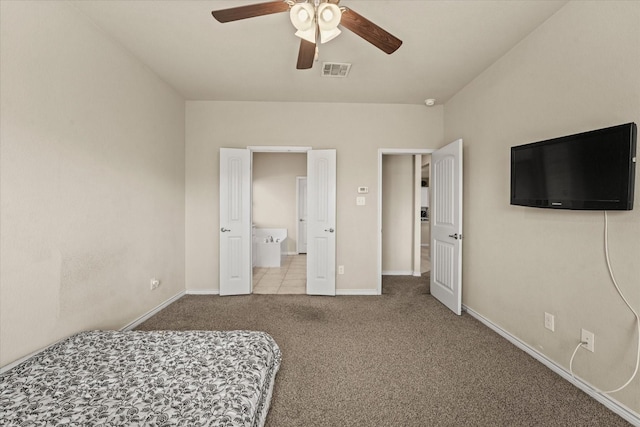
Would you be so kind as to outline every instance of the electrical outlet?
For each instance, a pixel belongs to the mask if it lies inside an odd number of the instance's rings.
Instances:
[[[338,268],[338,274],[344,274],[344,265],[339,265]]]
[[[152,278],[150,282],[150,289],[153,290],[157,289],[158,288],[160,284],[160,280],[156,279],[157,278]]]
[[[555,331],[555,316],[549,313],[545,312],[544,322],[545,328],[549,329],[551,332]]]
[[[581,345],[588,350],[592,352],[594,352],[595,341],[595,337],[593,333],[582,328],[581,333],[581,342],[586,343]]]

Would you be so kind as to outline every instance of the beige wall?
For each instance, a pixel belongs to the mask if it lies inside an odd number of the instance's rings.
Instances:
[[[378,149],[382,147],[397,148],[436,148],[443,145],[443,125],[442,108],[438,106],[429,109],[424,106],[404,105],[238,102],[188,101],[186,107],[186,279],[188,290],[218,290],[218,242],[219,147],[244,147],[258,145],[290,145],[337,149],[337,265],[345,265],[345,275],[337,275],[337,290],[376,290],[377,280],[375,265],[377,254],[377,187]],[[356,206],[357,189],[360,185],[369,187],[365,206]]]
[[[413,273],[413,253],[414,231],[414,191],[415,187],[414,156],[410,155],[384,155],[382,161],[382,274],[409,275]]]
[[[68,2],[1,2],[0,65],[0,142],[0,204],[0,362],[1,366],[77,331],[98,328],[120,328],[184,289],[184,100],[143,66],[102,34]],[[149,280],[154,276],[163,281],[157,291],[149,291]]]
[[[297,236],[297,216],[296,176],[306,176],[306,154],[296,153],[253,153],[252,173],[253,191],[252,195],[253,203],[253,222],[257,228],[287,228],[288,235],[286,251],[294,254],[297,250],[296,240]]]
[[[463,303],[567,369],[582,327],[595,333],[595,354],[580,350],[574,362],[575,373],[586,381],[603,389],[611,389],[623,384],[633,371],[638,342],[633,316],[618,296],[608,276],[603,249],[603,212],[562,211],[509,206],[509,182],[510,146],[632,121],[640,122],[640,2],[571,2],[455,96],[445,107],[445,132],[447,141],[461,136],[465,142]],[[640,208],[638,195],[640,173],[636,173],[636,208],[632,211],[610,213],[610,244],[612,264],[621,287],[636,311],[640,311]],[[640,375],[632,385],[612,397],[640,413]],[[545,330],[543,320],[545,311],[556,315],[556,332]]]

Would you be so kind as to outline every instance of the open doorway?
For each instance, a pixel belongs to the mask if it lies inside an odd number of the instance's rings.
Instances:
[[[419,269],[421,275],[431,271],[430,244],[430,237],[431,233],[430,224],[430,171],[431,155],[417,155],[415,163],[420,165],[420,228],[420,254]]]
[[[301,182],[306,183],[307,165],[307,153],[255,152],[253,156],[252,171],[252,224],[253,254],[252,259],[253,279],[253,294],[306,294],[306,247],[300,247],[300,232],[306,233],[299,219]]]
[[[411,276],[417,279],[422,279],[423,253],[429,262],[428,246],[422,247],[423,227],[421,219],[422,211],[422,166],[423,156],[428,156],[435,150],[429,149],[378,149],[378,221],[380,233],[378,243],[378,276],[377,293],[382,294],[383,277]],[[425,223],[425,227],[429,230],[429,223]]]
[[[382,283],[421,283],[427,293],[430,268],[428,206],[428,190],[425,186],[428,182],[428,155],[414,154],[386,154],[382,156],[381,173],[381,223],[382,227],[381,256],[381,275],[384,276]]]

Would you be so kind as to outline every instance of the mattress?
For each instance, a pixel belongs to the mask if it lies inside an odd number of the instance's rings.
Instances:
[[[280,366],[281,352],[273,338],[264,332],[248,331],[91,331],[77,334],[48,348],[23,362],[0,376],[0,424],[10,426],[51,425],[125,426],[264,426],[276,374]]]

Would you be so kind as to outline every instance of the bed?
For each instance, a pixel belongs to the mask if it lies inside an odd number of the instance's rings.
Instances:
[[[281,352],[273,338],[264,332],[248,331],[89,331],[74,335],[33,356],[0,376],[0,424],[8,426],[54,425],[121,426],[263,426],[267,415],[276,374],[280,366]]]

